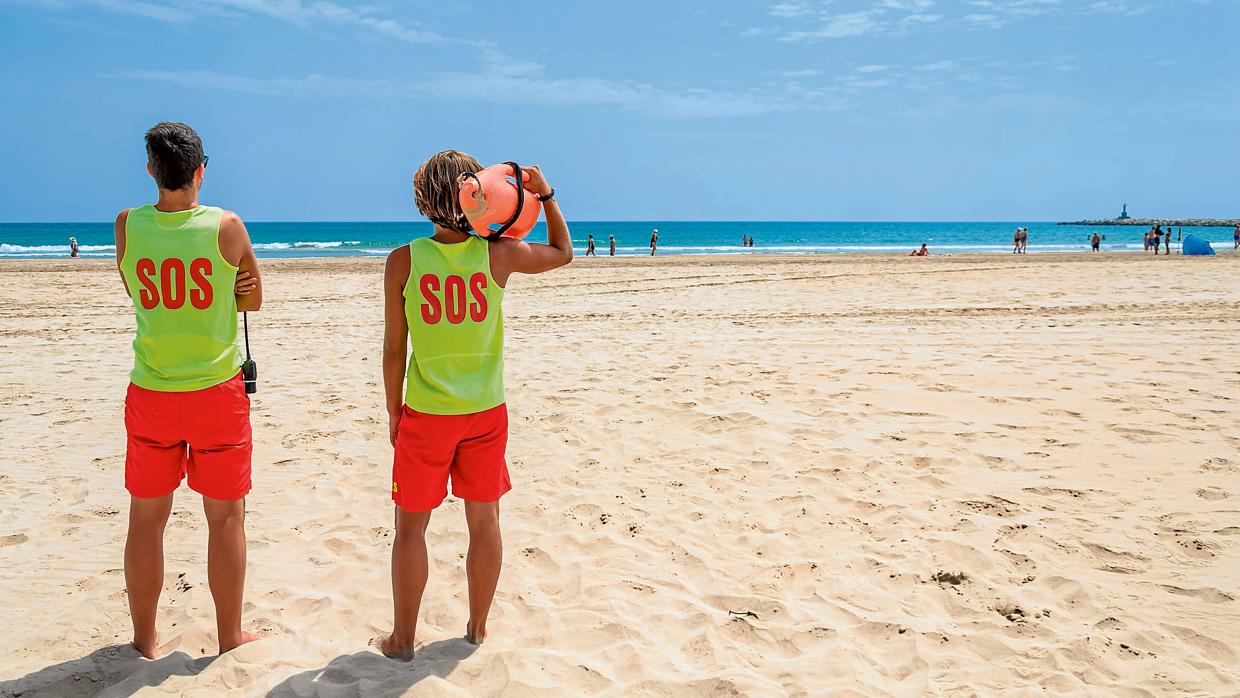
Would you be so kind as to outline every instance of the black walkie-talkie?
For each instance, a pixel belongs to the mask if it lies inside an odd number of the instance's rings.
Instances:
[[[256,364],[251,357],[250,351],[248,329],[248,314],[243,311],[243,322],[246,352],[246,357],[241,367],[245,388],[246,394],[253,394],[257,392],[257,369]]]

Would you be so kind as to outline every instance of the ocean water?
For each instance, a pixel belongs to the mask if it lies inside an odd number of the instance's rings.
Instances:
[[[582,221],[569,223],[577,252],[584,253],[588,234],[594,236],[598,254],[607,255],[609,234],[617,237],[617,255],[648,255],[651,229],[659,229],[659,254],[772,253],[804,254],[864,252],[906,254],[925,242],[933,254],[960,254],[1010,251],[1013,232],[1018,227],[1029,228],[1029,253],[1090,250],[1088,240],[1096,228],[1083,226],[1062,226],[1045,222],[690,222],[602,222]],[[431,224],[420,222],[250,222],[246,224],[259,257],[380,256],[413,238],[432,234]],[[110,257],[114,255],[112,224],[108,223],[0,223],[0,258],[52,258],[68,256],[68,237],[76,237],[83,257]],[[1099,227],[1104,250],[1142,250],[1143,227]],[[1192,228],[1183,230],[1210,240],[1219,251],[1232,249],[1231,228]],[[545,227],[540,223],[528,239],[545,241]],[[741,237],[754,236],[754,248],[741,247]]]

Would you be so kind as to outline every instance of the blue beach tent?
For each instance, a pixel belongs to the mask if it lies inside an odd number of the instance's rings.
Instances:
[[[1215,255],[1216,253],[1207,240],[1191,234],[1184,238],[1182,245],[1182,255]]]

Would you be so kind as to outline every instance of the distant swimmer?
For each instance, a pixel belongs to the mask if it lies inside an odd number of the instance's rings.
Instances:
[[[69,237],[70,251],[70,258],[79,258],[79,247],[75,237]]]
[[[749,247],[751,247],[751,248],[755,246],[755,244],[753,236],[750,236],[748,242]]]
[[[652,235],[650,241],[651,256],[654,256],[657,248],[658,232],[657,228],[652,230]]]
[[[616,243],[614,235],[609,235],[609,245],[610,247],[609,256],[615,256],[616,250]]]
[[[1100,250],[1101,237],[1096,231],[1091,238],[1091,246],[1093,252],[1099,252]]]
[[[595,244],[594,240],[593,235],[589,235],[588,238],[588,248],[587,246],[586,256],[597,256],[595,249]]]
[[[926,244],[924,242],[919,249],[916,249],[909,254],[909,256],[920,257],[927,257],[932,256]]]

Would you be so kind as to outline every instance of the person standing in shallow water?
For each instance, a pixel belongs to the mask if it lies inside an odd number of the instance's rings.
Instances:
[[[595,244],[594,239],[592,234],[588,236],[588,245],[586,253],[586,256],[597,256],[595,249]]]
[[[79,246],[77,242],[75,237],[69,237],[70,249],[70,258],[79,258]]]
[[[502,565],[499,499],[512,488],[505,457],[509,426],[504,387],[504,346],[502,302],[509,279],[514,273],[539,274],[568,264],[573,258],[572,238],[552,188],[535,165],[524,169],[524,188],[543,203],[547,226],[547,245],[504,237],[489,241],[474,235],[458,201],[460,177],[483,169],[479,161],[457,150],[438,152],[421,165],[413,178],[416,206],[434,225],[434,234],[399,247],[388,256],[384,275],[385,323],[382,361],[390,440],[394,450],[390,493],[395,506],[395,537],[392,554],[393,631],[371,641],[387,657],[406,660],[413,657],[417,622],[429,569],[426,535],[432,512],[446,499],[449,480],[453,495],[463,500],[470,543],[465,558],[469,616],[465,624],[465,639],[479,645],[487,638],[487,623]]]
[[[652,231],[652,235],[650,241],[651,256],[654,256],[656,251],[658,238],[658,232],[657,228]]]
[[[616,242],[613,234],[609,234],[609,256],[615,256],[616,248]]]

